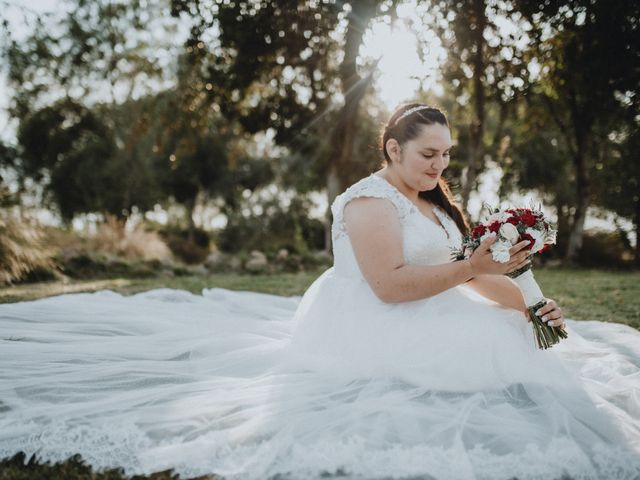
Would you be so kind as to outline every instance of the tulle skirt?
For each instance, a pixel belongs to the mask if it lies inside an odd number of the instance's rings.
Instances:
[[[303,297],[286,297],[213,288],[196,295],[180,290],[158,289],[128,297],[109,291],[61,296],[0,306],[0,457],[21,451],[48,460],[62,460],[77,452],[97,468],[122,466],[127,474],[148,473],[169,468],[186,477],[214,473],[232,479],[277,479],[323,478],[334,475],[349,478],[502,479],[553,479],[568,475],[575,479],[640,479],[640,332],[621,324],[566,319],[569,338],[545,352],[536,348],[531,327],[521,312],[499,306],[461,285],[427,299],[395,305],[380,302],[363,280],[340,276],[331,267],[312,284]]]

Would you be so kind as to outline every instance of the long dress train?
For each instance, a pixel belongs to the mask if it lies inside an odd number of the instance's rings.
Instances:
[[[360,196],[387,198],[396,207],[402,224],[405,261],[418,264],[437,264],[450,261],[450,247],[459,244],[460,233],[452,219],[441,209],[435,210],[441,225],[422,215],[414,205],[383,178],[373,174],[350,186],[333,204],[334,265],[317,278],[302,297],[286,297],[213,288],[199,295],[163,288],[127,297],[110,291],[67,295],[0,306],[0,457],[22,450],[48,460],[61,460],[78,452],[96,468],[122,466],[129,475],[173,468],[185,477],[213,473],[236,479],[292,479],[342,476],[347,478],[524,479],[640,479],[640,332],[621,324],[566,319],[569,338],[546,352],[536,349],[530,325],[521,313],[501,306],[460,285],[426,299],[396,304],[385,304],[375,296],[358,269],[341,214],[346,202]]]

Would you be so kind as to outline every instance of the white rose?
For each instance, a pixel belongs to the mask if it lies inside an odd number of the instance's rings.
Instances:
[[[501,263],[505,263],[509,261],[510,257],[509,250],[511,246],[511,242],[499,240],[492,244],[490,248],[494,260]]]
[[[517,229],[513,224],[509,223],[504,223],[500,228],[499,233],[513,245],[517,242],[519,237],[519,233]]]
[[[490,224],[494,221],[498,221],[501,223],[506,222],[506,220],[510,218],[511,214],[507,212],[497,212],[491,215],[490,215],[486,223]]]
[[[481,244],[485,239],[492,236],[496,236],[496,232],[490,232],[487,228],[485,232],[479,239]]]
[[[544,247],[544,234],[538,230],[532,228],[528,228],[524,231],[532,236],[534,240],[534,244],[532,248],[531,247],[531,252],[537,252]]]

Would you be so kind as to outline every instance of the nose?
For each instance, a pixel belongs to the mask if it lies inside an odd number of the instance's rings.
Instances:
[[[446,161],[443,154],[439,153],[441,154],[434,155],[433,159],[432,168],[436,169],[439,171],[443,171],[446,166]]]

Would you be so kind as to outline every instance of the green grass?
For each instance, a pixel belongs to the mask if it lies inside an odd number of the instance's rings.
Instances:
[[[613,271],[593,269],[551,269],[539,268],[534,270],[534,274],[545,296],[553,298],[563,310],[565,317],[577,320],[596,320],[610,322],[623,323],[640,330],[640,271]]]
[[[640,330],[640,271],[613,271],[592,269],[546,268],[537,268],[534,273],[545,295],[557,301],[567,318],[579,320],[595,320],[624,323]],[[221,287],[236,290],[247,290],[288,296],[301,295],[325,269],[310,272],[254,275],[233,273],[202,276],[179,276],[171,278],[157,278],[135,279],[119,278],[93,281],[47,282],[0,288],[0,303],[14,302],[67,293],[94,291],[102,289],[109,289],[125,294],[131,294],[159,287],[182,289],[199,294],[203,288]]]

